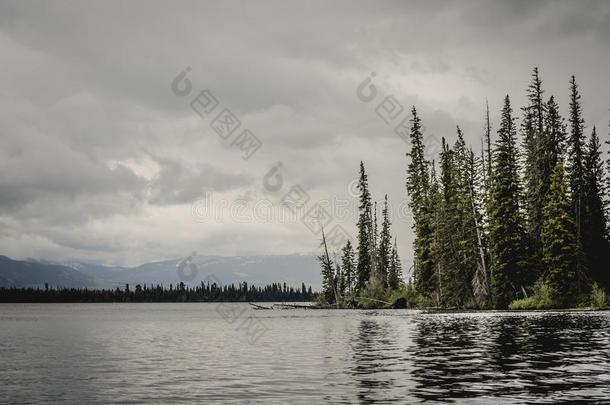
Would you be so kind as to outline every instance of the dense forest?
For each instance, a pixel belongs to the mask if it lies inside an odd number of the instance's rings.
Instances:
[[[457,126],[453,146],[443,137],[440,155],[431,160],[427,158],[423,126],[415,106],[410,113],[410,149],[407,154],[406,188],[413,217],[414,245],[413,277],[405,285],[402,279],[396,243],[392,244],[386,197],[382,211],[381,230],[377,226],[377,204],[371,201],[364,164],[360,164],[360,200],[356,247],[347,241],[339,264],[331,260],[323,237],[324,252],[320,257],[324,287],[319,300],[329,305],[368,307],[390,302],[403,296],[411,306],[453,308],[537,309],[606,305],[605,291],[610,287],[610,260],[608,210],[610,179],[605,172],[610,169],[610,160],[603,161],[600,141],[596,128],[586,129],[580,92],[575,77],[571,77],[567,120],[561,116],[559,104],[553,95],[546,97],[538,69],[534,68],[527,91],[527,104],[516,114],[508,95],[504,98],[498,129],[492,129],[488,105],[485,114],[480,153],[466,144],[462,130]]]
[[[67,288],[59,289],[51,288],[47,285],[44,289],[38,288],[0,288],[0,302],[305,302],[317,299],[317,293],[313,293],[310,285],[307,289],[303,282],[300,289],[287,286],[286,283],[273,283],[263,287],[249,286],[246,282],[221,286],[214,283],[203,283],[193,287],[187,286],[182,282],[175,286],[171,285],[167,288],[160,285],[150,286],[137,284],[132,290],[127,283],[124,289],[85,289]]]

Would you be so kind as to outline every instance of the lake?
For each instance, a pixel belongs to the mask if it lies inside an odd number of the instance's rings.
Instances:
[[[580,400],[610,402],[610,312],[573,312],[527,313],[485,312],[428,314],[410,310],[367,311],[345,310],[292,310],[254,311],[244,304],[165,303],[161,304],[0,304],[0,402],[12,403],[138,404],[245,403],[277,404],[294,403],[411,403],[425,400],[470,403],[514,403],[575,401]]]

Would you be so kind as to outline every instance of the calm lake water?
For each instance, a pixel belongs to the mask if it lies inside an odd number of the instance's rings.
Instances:
[[[130,403],[134,404],[213,403],[315,404],[322,403],[412,403],[426,400],[471,403],[552,403],[580,400],[610,402],[610,313],[475,313],[427,314],[414,311],[329,311],[295,310],[254,311],[242,304],[1,304],[0,309],[0,403],[65,403],[86,404]]]

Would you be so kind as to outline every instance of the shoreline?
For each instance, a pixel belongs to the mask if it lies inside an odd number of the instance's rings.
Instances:
[[[122,302],[118,301],[110,302],[72,301],[0,301],[0,306],[4,304],[115,304],[239,304],[250,305],[253,310],[309,310],[376,311],[382,310],[411,311],[417,311],[428,314],[448,314],[471,313],[542,313],[559,312],[568,313],[591,312],[610,312],[610,307],[596,308],[592,307],[572,308],[526,309],[452,309],[430,308],[387,308],[383,307],[375,308],[342,308],[322,307],[315,305],[303,305],[304,301],[294,301],[291,303],[286,303],[263,301],[157,301],[142,301],[136,302],[130,301]],[[258,305],[260,304],[267,304],[270,306]]]

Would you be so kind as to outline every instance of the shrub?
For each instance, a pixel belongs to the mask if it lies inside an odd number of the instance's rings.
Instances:
[[[388,302],[385,291],[382,284],[376,280],[372,280],[359,294],[357,298],[358,305],[360,308],[369,309],[386,307],[388,305],[383,302]]]
[[[399,299],[403,298],[406,302],[408,308],[414,308],[418,301],[419,295],[412,286],[407,285],[404,283],[400,283],[398,288],[393,290],[388,290],[386,293],[387,301],[393,304]]]
[[[593,283],[590,295],[590,302],[592,307],[599,308],[604,308],[606,305],[606,293],[597,283]]]
[[[516,300],[509,305],[509,309],[529,310],[542,309],[548,309],[557,307],[554,298],[556,294],[552,287],[545,283],[541,283],[536,285],[534,294],[528,298]]]

